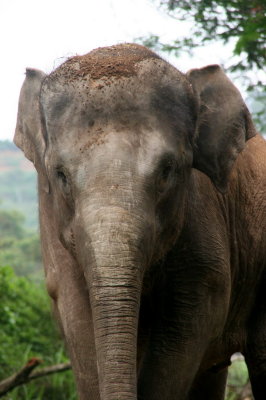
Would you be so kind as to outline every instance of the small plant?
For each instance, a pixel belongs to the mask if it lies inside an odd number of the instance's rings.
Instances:
[[[245,361],[240,357],[235,359],[229,369],[228,379],[227,384],[227,389],[226,400],[241,400],[245,398],[245,400],[253,399],[249,385],[249,379],[247,367]],[[243,396],[243,390],[247,391],[248,389],[248,394],[245,396]]]

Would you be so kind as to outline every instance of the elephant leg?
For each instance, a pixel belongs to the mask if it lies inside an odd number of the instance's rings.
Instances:
[[[265,400],[266,396],[266,346],[265,348],[266,340],[266,313],[263,309],[263,312],[258,313],[255,319],[250,322],[251,329],[252,329],[248,336],[247,348],[244,354],[248,369],[253,393],[255,400]]]
[[[203,343],[195,338],[190,338],[190,344],[186,341],[177,338],[178,345],[174,348],[160,349],[158,343],[151,341],[140,371],[138,383],[138,400],[157,400],[161,399],[170,400],[183,400],[189,398],[189,393],[198,371],[201,359],[203,358]],[[161,336],[159,340],[166,343],[171,339]]]
[[[153,292],[152,304],[155,310],[148,346],[140,368],[138,383],[138,400],[183,400],[188,398],[210,343],[217,338],[226,321],[230,296],[230,279],[228,275],[229,267],[225,259],[223,263],[222,257],[216,262],[207,263],[205,257],[200,258],[198,252],[194,254],[185,247],[184,252],[172,253],[161,268],[163,274],[156,282]],[[213,377],[213,387],[216,379]],[[224,383],[221,378],[221,388]]]
[[[221,297],[218,290],[211,293],[205,293],[204,296],[208,301],[208,310],[202,298],[204,289],[197,288],[193,287],[194,296],[191,300],[191,288],[184,288],[185,293],[190,293],[190,300],[178,292],[175,299],[171,298],[171,304],[167,304],[167,300],[165,299],[161,316],[156,322],[152,329],[145,355],[140,369],[138,385],[138,400],[183,400],[188,398],[190,390],[192,387],[209,344],[217,334],[218,327],[224,325],[225,316],[227,304],[225,303],[218,307]],[[218,382],[222,394],[224,389],[225,376],[220,378],[212,376],[212,382],[213,389]],[[208,398],[206,393],[206,399],[212,399],[210,386],[210,393]],[[197,290],[202,293],[200,297],[197,293]],[[202,381],[207,380],[207,377],[202,377]]]
[[[224,400],[225,396],[226,383],[228,371],[228,368],[225,368],[218,372],[208,371],[200,374],[193,385],[192,389],[189,396],[189,400]]]

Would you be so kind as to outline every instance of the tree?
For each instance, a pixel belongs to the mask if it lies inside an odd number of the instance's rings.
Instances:
[[[0,213],[0,240],[6,238],[13,237],[17,239],[21,239],[24,235],[24,231],[22,225],[24,221],[24,218],[22,214],[16,211],[9,211],[1,210]]]
[[[0,397],[2,397],[19,386],[27,384],[33,380],[47,376],[55,373],[62,372],[69,370],[71,366],[70,362],[62,363],[47,367],[37,371],[33,370],[41,364],[42,360],[35,358],[31,358],[21,369],[9,377],[1,381],[0,382]]]
[[[234,70],[249,70],[254,68],[263,69],[266,63],[266,54],[265,50],[266,34],[266,0],[252,0],[248,1],[244,0],[160,0],[161,7],[166,10],[174,17],[179,20],[188,21],[193,22],[192,27],[191,37],[175,41],[172,46],[168,45],[170,50],[180,49],[186,47],[192,48],[203,45],[207,42],[220,40],[225,43],[232,39],[235,41],[234,50],[234,55],[242,55],[242,60],[231,67]]]
[[[28,276],[32,274],[39,274],[42,265],[41,256],[39,235],[26,230],[23,225],[25,217],[17,211],[12,211],[0,210],[0,265],[11,265],[19,275],[24,275]]]

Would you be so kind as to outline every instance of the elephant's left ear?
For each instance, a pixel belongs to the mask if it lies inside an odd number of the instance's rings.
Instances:
[[[34,69],[26,69],[26,77],[21,90],[20,94],[18,110],[16,130],[15,131],[14,142],[24,153],[27,158],[34,163],[34,164],[39,173],[42,167],[42,162],[46,146],[42,127],[39,100],[41,86],[46,74],[41,71]]]
[[[204,68],[191,70],[187,73],[187,77],[191,84],[199,100],[199,112],[197,126],[197,132],[195,140],[194,159],[194,167],[200,170],[209,176],[219,191],[225,192],[230,172],[235,161],[239,153],[243,150],[246,141],[255,135],[256,131],[251,119],[249,112],[239,92],[218,65],[211,65]]]

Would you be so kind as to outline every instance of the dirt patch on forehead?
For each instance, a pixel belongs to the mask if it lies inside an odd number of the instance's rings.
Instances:
[[[141,61],[151,58],[159,59],[160,57],[145,47],[137,44],[123,44],[115,46],[100,48],[94,50],[86,55],[73,57],[68,60],[51,74],[50,78],[62,77],[67,78],[71,81],[82,78],[89,78],[93,80],[112,77],[130,77],[136,74],[136,64]]]

